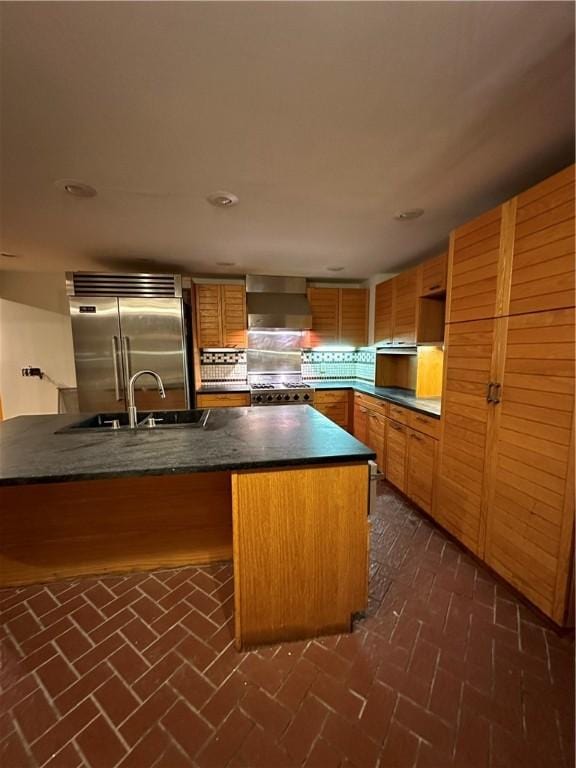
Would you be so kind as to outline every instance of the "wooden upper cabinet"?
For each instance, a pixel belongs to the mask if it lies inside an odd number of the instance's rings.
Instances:
[[[344,288],[340,290],[340,340],[342,344],[350,345],[356,347],[361,347],[367,345],[368,341],[368,291],[365,289],[353,289]]]
[[[408,270],[393,278],[394,297],[393,302],[393,344],[416,345],[417,317],[417,301],[419,289],[420,268],[416,267]]]
[[[312,287],[307,290],[312,312],[312,328],[308,335],[308,339],[311,346],[331,345],[340,343],[357,347],[364,346],[368,343],[368,291],[364,289],[344,289],[328,287]]]
[[[574,207],[575,190],[574,165],[538,184],[517,197],[509,308],[508,314],[519,314],[574,306],[575,290],[574,272],[575,250],[575,230]]]
[[[421,286],[419,295],[423,297],[436,295],[446,290],[447,270],[447,265],[448,255],[446,251],[437,256],[424,262],[421,266]]]
[[[574,516],[573,474],[574,466],[574,309],[563,309],[515,316],[501,320],[504,347],[503,372],[496,377],[500,383],[499,404],[493,409],[495,423],[490,465],[485,558],[489,565],[531,599],[540,609],[560,623],[564,620],[572,552]]]
[[[247,345],[247,329],[246,293],[244,285],[233,285],[223,284],[221,288],[222,316],[222,337],[223,347],[245,348]]]
[[[199,284],[195,286],[196,292],[196,308],[198,343],[199,348],[216,347],[246,348],[247,343],[247,336],[246,297],[244,285],[228,284]]]
[[[201,284],[195,286],[196,294],[196,307],[197,325],[198,345],[200,348],[209,347],[222,347],[221,315],[220,286],[215,284]]]
[[[337,344],[339,339],[339,290],[335,288],[322,288],[310,287],[307,292],[312,314],[312,328],[309,334],[310,346],[316,346]]]
[[[500,241],[502,221],[502,206],[499,206],[457,229],[452,233],[450,248],[451,278],[449,282],[446,321],[451,322],[478,320],[497,316],[497,298],[500,263]]]
[[[379,343],[388,344],[392,343],[393,329],[393,293],[394,281],[392,279],[376,284],[375,291],[374,343]]]

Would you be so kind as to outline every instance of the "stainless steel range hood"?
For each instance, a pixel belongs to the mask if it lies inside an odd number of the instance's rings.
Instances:
[[[248,327],[253,330],[266,329],[304,330],[312,328],[312,315],[306,292],[306,278],[247,275],[246,280]]]

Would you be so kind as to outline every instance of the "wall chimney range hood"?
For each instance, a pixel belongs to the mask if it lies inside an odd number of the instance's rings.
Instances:
[[[297,277],[286,277],[247,275],[246,281],[248,326],[250,330],[278,329],[291,330],[305,330],[312,328],[312,315],[306,292],[306,279]]]

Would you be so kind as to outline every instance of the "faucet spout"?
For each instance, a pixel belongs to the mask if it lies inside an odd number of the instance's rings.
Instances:
[[[137,428],[138,417],[135,402],[135,381],[141,376],[146,374],[150,375],[156,379],[158,390],[161,398],[164,399],[166,396],[164,386],[160,375],[154,371],[146,369],[137,372],[130,378],[128,390],[128,404],[129,426],[133,429]]]

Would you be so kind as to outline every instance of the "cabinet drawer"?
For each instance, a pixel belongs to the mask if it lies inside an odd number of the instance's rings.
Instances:
[[[317,407],[327,404],[332,404],[336,403],[347,404],[349,399],[349,390],[315,390],[314,397],[315,404]]]
[[[197,407],[202,408],[231,407],[250,406],[250,395],[247,393],[224,393],[220,394],[197,394]]]
[[[406,425],[410,424],[409,423],[411,412],[407,409],[391,403],[388,406],[388,414],[389,418]]]
[[[365,394],[355,393],[354,401],[356,406],[358,405],[383,416],[386,416],[388,412],[388,404],[387,402]]]
[[[409,421],[409,426],[416,430],[439,440],[439,432],[440,424],[439,420],[430,416],[423,414],[414,412],[410,412]]]

